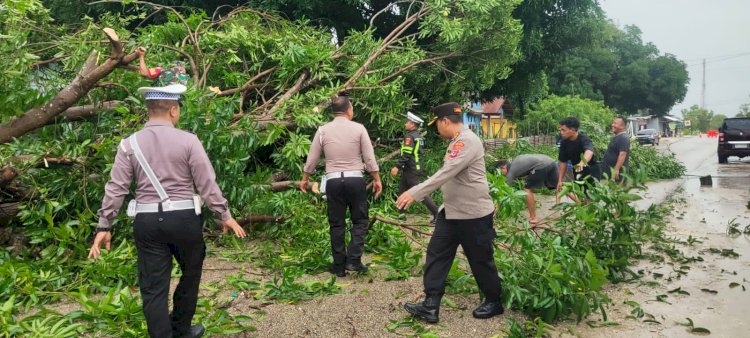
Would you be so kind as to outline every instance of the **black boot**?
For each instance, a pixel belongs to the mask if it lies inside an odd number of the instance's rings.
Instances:
[[[476,318],[481,319],[485,319],[493,317],[493,316],[503,314],[504,310],[502,303],[499,301],[491,302],[485,300],[481,305],[474,310],[472,314]]]
[[[360,262],[352,262],[347,264],[345,268],[347,269],[345,270],[351,271],[355,271],[355,272],[363,274],[368,272],[368,267],[364,265]]]
[[[198,324],[197,325],[193,325],[189,328],[187,332],[181,334],[177,333],[173,334],[175,338],[179,337],[180,338],[197,338],[202,337],[205,332],[205,328],[202,325]]]
[[[404,304],[404,309],[408,312],[413,316],[419,319],[429,323],[437,323],[439,320],[439,309],[440,305],[441,297],[433,296],[428,296],[423,302],[415,304],[409,303]]]
[[[337,276],[338,277],[344,277],[347,275],[345,270],[345,266],[342,264],[333,264],[328,268],[328,272]]]

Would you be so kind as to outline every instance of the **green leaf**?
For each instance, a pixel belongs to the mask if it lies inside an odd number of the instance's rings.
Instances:
[[[690,295],[690,293],[681,289],[681,287],[678,287],[678,288],[668,291],[668,293],[676,293],[686,295]]]
[[[695,334],[704,334],[708,335],[711,334],[710,330],[707,329],[702,327],[696,327],[689,329],[689,332]]]

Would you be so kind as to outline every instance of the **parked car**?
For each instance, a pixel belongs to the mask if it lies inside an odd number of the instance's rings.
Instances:
[[[659,144],[660,137],[658,131],[651,129],[645,129],[637,131],[636,136],[637,141],[641,144],[650,144],[655,146]]]
[[[750,118],[726,118],[723,122],[718,131],[718,146],[717,150],[719,163],[727,163],[728,156],[737,156],[741,158],[746,156],[750,156]]]

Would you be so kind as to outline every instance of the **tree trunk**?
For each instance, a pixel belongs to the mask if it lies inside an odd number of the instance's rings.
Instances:
[[[102,29],[110,42],[110,55],[103,64],[96,66],[96,60],[99,52],[93,50],[80,72],[68,85],[59,92],[47,103],[39,107],[33,108],[27,111],[22,115],[0,126],[0,144],[7,143],[31,131],[46,125],[57,116],[63,113],[95,87],[98,81],[104,78],[119,66],[128,64],[137,58],[135,52],[125,55],[123,51],[123,44],[111,27]]]
[[[301,181],[282,181],[278,182],[271,183],[273,184],[267,189],[273,192],[278,192],[285,191],[291,189],[299,189]],[[312,191],[317,194],[319,194],[319,187],[317,182],[307,182],[307,190]]]
[[[5,226],[9,225],[11,221],[15,218],[19,209],[20,203],[18,202],[11,202],[9,203],[4,203],[0,204],[0,226]]]
[[[0,188],[4,187],[14,179],[17,177],[18,173],[16,169],[12,167],[6,167],[1,169],[0,170]]]
[[[85,120],[94,116],[101,112],[112,110],[123,103],[122,101],[112,100],[114,101],[107,101],[96,104],[72,107],[65,110],[58,118],[48,121],[48,124],[52,124],[60,122],[68,122]]]

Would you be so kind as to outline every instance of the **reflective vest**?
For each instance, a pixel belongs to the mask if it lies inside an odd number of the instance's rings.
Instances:
[[[414,168],[417,170],[421,170],[421,161],[420,157],[424,143],[424,139],[420,135],[418,130],[414,130],[407,133],[403,139],[400,150],[400,154],[404,159],[404,155],[409,155],[413,158]],[[412,164],[410,163],[403,163],[404,166]]]

